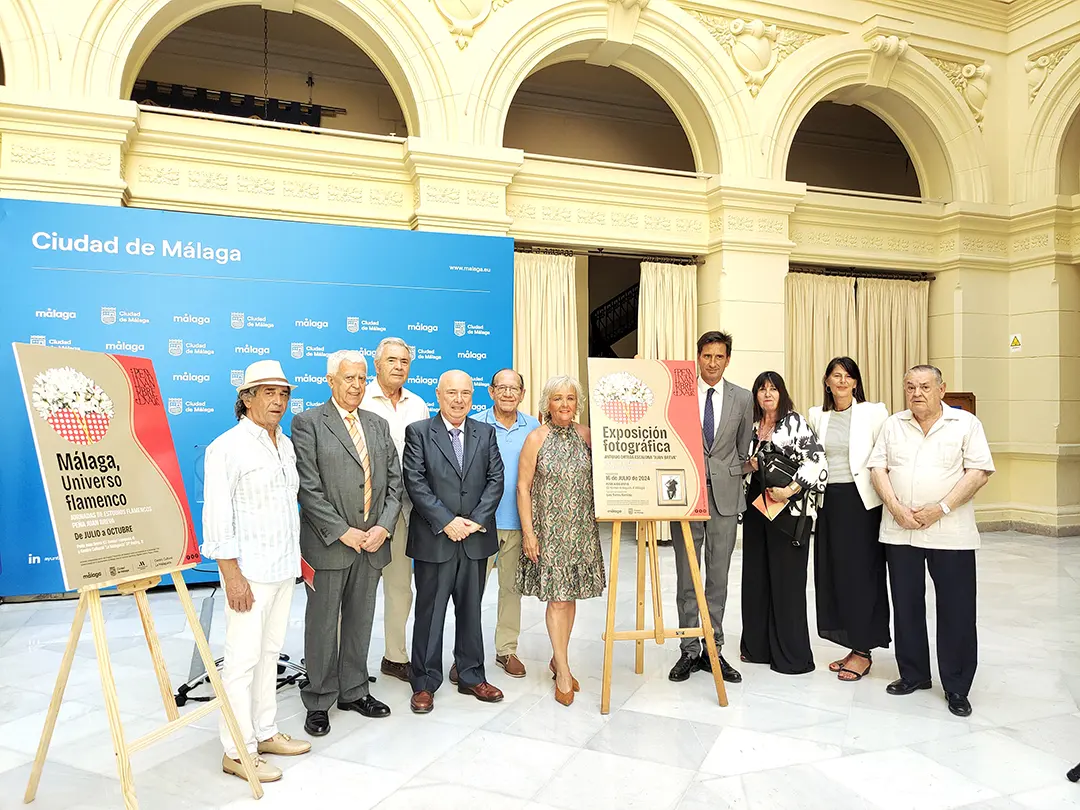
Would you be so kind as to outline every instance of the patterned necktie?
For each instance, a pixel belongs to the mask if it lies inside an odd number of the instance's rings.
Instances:
[[[363,433],[359,426],[357,416],[349,414],[345,419],[349,433],[359,456],[364,472],[364,519],[369,518],[372,498],[372,484],[369,457]]]
[[[463,467],[463,445],[461,437],[462,430],[458,428],[455,428],[450,430],[452,444],[457,461],[460,472]]]
[[[713,444],[715,436],[713,397],[715,389],[709,388],[707,392],[703,421],[703,431],[706,447],[711,448]]]

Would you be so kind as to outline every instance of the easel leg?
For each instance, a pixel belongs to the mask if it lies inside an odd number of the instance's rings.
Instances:
[[[608,589],[608,601],[604,639],[604,658],[602,679],[601,714],[608,714],[610,710],[610,699],[615,622],[616,602],[620,545],[622,521],[613,521],[612,526],[611,557],[610,562],[610,573]]]
[[[138,806],[127,748],[123,733],[115,684],[105,630],[105,623],[99,590],[91,590],[85,593],[89,603],[89,610],[106,711],[109,723],[125,807],[126,810],[137,810]]]
[[[153,620],[146,590],[138,590],[134,594],[154,668],[163,701],[167,718],[170,722],[179,718],[179,713],[173,694],[167,668],[162,654],[159,640]]]
[[[87,609],[87,593],[80,594],[67,645],[56,682],[26,791],[24,795],[24,803],[30,803],[34,801],[61,703],[83,626]]]
[[[220,703],[220,709],[237,749],[243,771],[249,782],[254,797],[259,800],[263,795],[263,790],[254,769],[254,765],[227,697],[212,654],[197,615],[189,592],[180,571],[171,572],[176,591],[183,607],[197,647],[203,660],[207,676]]]
[[[662,597],[660,579],[660,571],[658,555],[659,523],[653,521],[650,525],[649,546],[650,579],[651,583],[655,640],[658,645],[663,645],[666,638],[662,614]]]
[[[698,562],[690,529],[689,521],[681,521],[682,532],[687,551],[687,555],[701,621],[704,646],[708,653],[718,698],[718,702],[721,707],[726,707],[728,703],[726,692],[719,663],[719,658],[707,603],[705,596]]]
[[[637,552],[636,627],[638,631],[644,630],[645,606],[645,581],[647,533],[649,523],[637,522]],[[636,647],[635,656],[635,671],[638,675],[643,673],[644,661],[644,639],[638,639],[635,643]]]

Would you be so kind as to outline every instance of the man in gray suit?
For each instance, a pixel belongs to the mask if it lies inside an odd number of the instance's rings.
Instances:
[[[718,651],[724,644],[723,624],[728,589],[729,567],[736,540],[738,516],[745,508],[742,484],[753,428],[752,398],[749,391],[722,379],[731,357],[732,337],[717,330],[702,334],[697,343],[698,394],[710,511],[710,520],[690,523],[699,566],[703,547],[706,573],[705,594]],[[677,577],[677,603],[681,627],[698,627],[700,617],[681,525],[672,524]],[[668,675],[671,681],[686,681],[694,670],[711,671],[711,666],[698,638],[688,637],[681,641],[681,656]],[[719,660],[723,680],[736,683],[743,678],[721,655]]]
[[[503,494],[504,469],[493,426],[467,417],[472,408],[473,382],[465,372],[454,370],[442,374],[436,392],[441,411],[431,419],[406,426],[403,465],[405,486],[413,505],[406,552],[413,559],[416,591],[410,678],[414,692],[410,705],[413,713],[427,713],[433,710],[434,694],[443,681],[442,662],[443,633],[448,602],[452,596],[455,608],[455,660],[458,691],[488,703],[502,701],[503,693],[486,681],[480,607],[488,558],[499,550],[495,513]]]
[[[358,409],[366,388],[367,364],[361,352],[345,350],[333,353],[327,359],[327,378],[333,397],[323,405],[297,415],[292,422],[292,439],[296,452],[300,484],[301,525],[300,540],[302,557],[314,570],[313,587],[308,591],[305,624],[305,661],[309,681],[300,694],[307,710],[305,730],[316,737],[330,732],[328,712],[332,705],[373,718],[389,716],[389,708],[369,694],[367,659],[380,572],[391,560],[390,536],[401,510],[402,484],[399,461],[385,418]]]

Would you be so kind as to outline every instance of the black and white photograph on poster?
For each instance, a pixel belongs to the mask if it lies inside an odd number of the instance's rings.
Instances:
[[[684,470],[657,470],[658,480],[658,505],[664,506],[687,505],[687,497]]]

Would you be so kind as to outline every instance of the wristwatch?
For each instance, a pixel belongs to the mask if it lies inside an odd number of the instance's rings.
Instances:
[[[947,504],[943,501],[938,504],[942,511],[944,515],[948,516],[951,512],[951,510]]]

